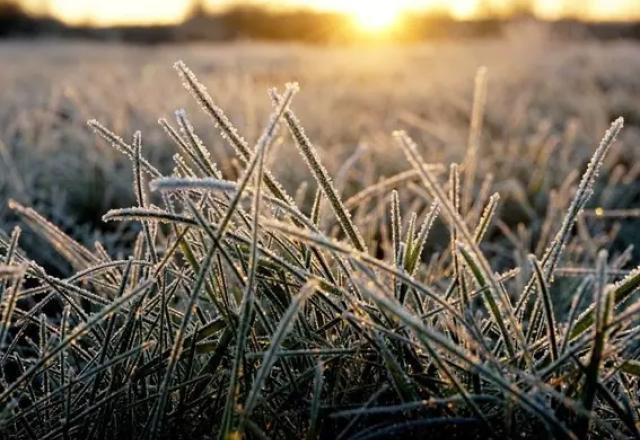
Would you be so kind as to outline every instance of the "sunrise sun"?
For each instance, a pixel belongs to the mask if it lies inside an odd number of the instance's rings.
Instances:
[[[393,1],[381,0],[376,0],[368,2],[359,2],[351,7],[349,12],[360,29],[369,32],[378,32],[386,30],[392,27],[397,21],[401,12],[400,8]]]

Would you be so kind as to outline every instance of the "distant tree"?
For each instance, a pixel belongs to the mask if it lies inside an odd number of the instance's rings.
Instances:
[[[15,1],[11,0],[0,0],[0,12],[3,13],[7,13],[10,11],[15,10],[19,10],[21,9]]]
[[[187,16],[192,17],[203,17],[209,15],[206,4],[206,0],[190,0],[189,3]]]
[[[16,2],[13,0],[0,0],[0,18],[7,21],[10,20],[14,20],[26,17],[26,13],[22,7]]]
[[[0,36],[8,36],[17,34],[24,35],[35,35],[45,33],[59,32],[63,26],[61,23],[50,16],[50,5],[48,0],[40,0],[36,6],[37,15],[22,7],[17,0],[0,0]]]
[[[478,0],[476,10],[478,16],[484,18],[492,18],[498,15],[496,9],[492,0]]]
[[[510,2],[491,0],[477,0],[476,7],[477,16],[481,18],[497,18],[505,14],[509,16],[529,16],[534,15],[535,9],[535,0],[513,0]]]
[[[12,0],[0,0],[0,36],[9,35],[19,31],[25,30],[29,23],[29,18],[25,11],[15,2]]]
[[[514,0],[511,13],[515,16],[530,16],[534,15],[534,0]]]

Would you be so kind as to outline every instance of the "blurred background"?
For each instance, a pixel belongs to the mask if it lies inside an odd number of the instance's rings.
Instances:
[[[0,5],[0,35],[39,35],[77,37],[151,43],[178,41],[247,39],[288,40],[342,43],[371,38],[398,41],[416,41],[437,37],[474,37],[500,34],[506,22],[527,17],[552,21],[554,30],[560,33],[589,35],[603,38],[640,37],[636,20],[640,19],[640,2],[636,0],[373,0],[366,1],[318,0],[161,0],[113,0],[106,2],[98,0],[1,0]]]
[[[129,141],[138,128],[143,131],[144,154],[164,172],[172,170],[175,148],[157,123],[159,116],[172,120],[174,110],[184,108],[227,179],[237,176],[239,167],[234,155],[181,84],[171,65],[182,58],[195,72],[248,141],[254,142],[271,109],[266,88],[298,80],[302,88],[293,105],[345,198],[382,178],[407,169],[407,164],[390,140],[393,129],[404,128],[418,141],[428,162],[462,162],[466,149],[476,72],[483,66],[487,68],[488,87],[479,176],[494,175],[492,190],[501,191],[504,227],[526,231],[525,241],[536,243],[549,213],[560,217],[563,199],[612,119],[625,116],[626,128],[609,160],[593,206],[607,209],[628,208],[639,201],[637,146],[640,142],[640,0],[292,0],[274,1],[194,0],[0,0],[0,225],[6,232],[18,220],[5,203],[11,197],[35,209],[85,244],[99,239],[115,254],[134,236],[133,226],[102,223],[101,216],[109,209],[134,204],[129,161],[96,137],[85,124],[94,117]],[[305,166],[285,135],[269,154],[270,166],[291,192],[309,204],[314,189]],[[583,231],[596,250],[595,239],[614,241],[620,249],[640,241],[632,218],[618,223],[612,234],[608,219],[585,219]],[[63,272],[65,267],[27,232],[23,244],[34,257]],[[416,195],[408,192],[403,203],[414,203]]]

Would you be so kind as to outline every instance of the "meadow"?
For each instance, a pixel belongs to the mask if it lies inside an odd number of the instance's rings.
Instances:
[[[7,40],[0,42],[0,226],[0,432],[8,438],[377,438],[441,435],[457,438],[640,438],[638,317],[640,189],[640,45],[631,41],[559,40],[539,26],[520,26],[499,39],[343,47],[248,42],[144,46],[60,40]]]

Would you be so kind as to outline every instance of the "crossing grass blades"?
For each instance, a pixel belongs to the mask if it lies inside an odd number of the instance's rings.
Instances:
[[[418,146],[405,131],[393,134],[398,148],[406,157],[409,172],[364,189],[345,203],[291,107],[297,84],[269,91],[274,110],[254,145],[244,140],[193,73],[180,61],[175,67],[186,87],[236,154],[242,170],[237,179],[226,180],[183,110],[176,113],[176,122],[158,121],[177,148],[174,170],[166,176],[144,157],[141,133],[126,141],[95,120],[88,126],[131,160],[136,206],[106,212],[104,221],[137,223],[141,229],[127,259],[113,259],[98,242],[93,250],[79,243],[30,208],[10,200],[11,208],[76,270],[68,278],[53,277],[20,250],[20,228],[0,239],[2,262],[0,266],[0,430],[5,438],[57,439],[174,438],[338,438],[369,439],[429,434],[465,438],[611,437],[640,438],[638,421],[640,361],[637,290],[640,285],[640,269],[622,270],[622,260],[600,251],[592,267],[580,267],[575,284],[559,283],[558,276],[566,249],[579,252],[572,233],[592,194],[600,168],[624,121],[615,120],[596,149],[551,239],[519,266],[496,272],[483,243],[497,220],[499,196],[479,189],[477,167],[487,73],[479,70],[467,156],[462,164],[450,166],[448,179],[442,165],[426,163]],[[317,186],[313,204],[296,204],[267,167],[269,148],[287,129]],[[425,197],[419,212],[402,212],[407,180]],[[449,243],[433,251],[426,248],[435,222],[447,224]],[[356,220],[382,210],[386,227],[360,232]],[[556,310],[559,294],[573,298],[569,312]]]

